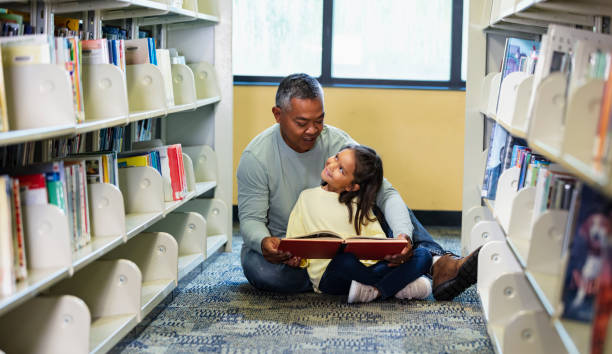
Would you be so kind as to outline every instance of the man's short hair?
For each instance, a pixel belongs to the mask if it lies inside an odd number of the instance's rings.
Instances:
[[[277,89],[275,105],[283,109],[290,108],[290,102],[292,98],[305,99],[314,99],[318,98],[323,102],[323,92],[320,83],[314,78],[304,73],[290,74],[282,80]]]

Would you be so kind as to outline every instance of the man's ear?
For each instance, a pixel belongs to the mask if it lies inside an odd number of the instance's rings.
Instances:
[[[281,109],[281,108],[277,106],[273,106],[275,107],[272,107],[272,112],[274,116],[277,123],[280,123]]]
[[[346,187],[346,190],[350,192],[354,192],[359,190],[360,189],[360,185],[358,184],[353,184],[351,185]]]

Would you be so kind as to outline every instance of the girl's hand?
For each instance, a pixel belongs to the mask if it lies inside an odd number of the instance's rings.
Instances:
[[[291,259],[292,256],[290,252],[286,252],[278,250],[280,243],[280,238],[269,236],[263,239],[261,243],[262,255],[268,262],[277,264],[279,263],[283,263]]]
[[[405,263],[412,255],[412,243],[409,237],[405,234],[399,234],[397,238],[400,239],[406,239],[408,242],[406,246],[399,254],[391,255],[387,255],[384,259],[389,262],[388,266],[393,267],[399,266],[401,264]]]

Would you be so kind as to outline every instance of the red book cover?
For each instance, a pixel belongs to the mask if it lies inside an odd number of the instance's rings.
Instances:
[[[23,202],[22,200],[23,205],[29,205],[48,204],[48,198],[45,175],[44,173],[37,173],[39,174],[34,174],[18,176],[17,177],[19,181]]]
[[[13,222],[14,240],[15,264],[15,275],[17,280],[21,280],[27,278],[27,270],[25,250],[24,239],[23,220],[20,195],[20,189],[19,180],[15,178],[11,179],[12,185]]]
[[[591,354],[598,354],[607,353],[612,347],[612,341],[608,338],[611,338],[612,329],[610,325],[610,320],[612,313],[612,237],[608,236],[605,241],[606,245],[603,251],[603,262],[601,272],[599,276],[599,280],[595,304],[595,310],[593,324],[591,343]]]
[[[387,255],[399,254],[407,246],[407,240],[401,239],[386,239],[380,238],[358,237],[343,239],[336,234],[331,232],[326,231],[318,233],[305,235],[297,238],[282,238],[278,250],[290,252],[294,256],[313,259],[332,259],[337,253],[348,252],[355,254],[359,259],[376,260],[382,259]]]
[[[182,191],[182,195],[184,196],[186,195],[188,190],[187,187],[186,176],[184,168],[184,163],[183,158],[182,147],[180,144],[176,144],[177,151],[179,163],[179,172],[181,177]]]
[[[176,145],[171,145],[167,147],[168,156],[172,193],[174,200],[179,200],[183,198],[182,191],[182,186],[180,168],[183,165],[179,163],[182,159],[179,160],[178,150]]]

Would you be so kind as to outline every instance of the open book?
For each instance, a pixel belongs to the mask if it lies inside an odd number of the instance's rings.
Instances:
[[[356,236],[346,239],[344,239],[336,233],[329,231],[320,231],[320,232],[303,235],[296,238],[287,238],[281,239],[279,250],[290,252],[294,256],[312,259],[332,259],[337,253],[347,252],[355,254],[360,259],[377,260],[382,259],[387,255],[399,254],[409,242],[403,239],[394,239],[363,236]]]

